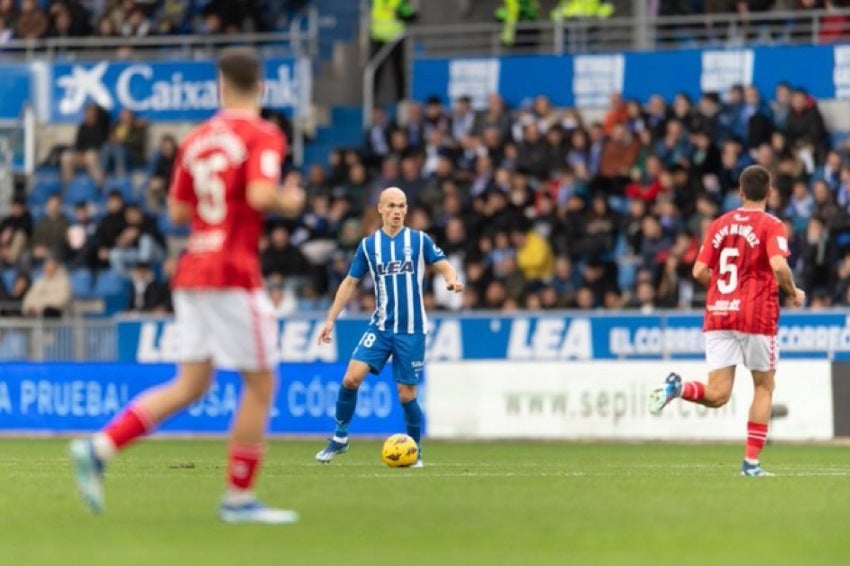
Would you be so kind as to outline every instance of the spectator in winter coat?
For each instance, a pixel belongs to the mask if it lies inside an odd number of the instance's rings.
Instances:
[[[120,111],[118,120],[113,124],[107,141],[101,150],[101,170],[105,173],[113,171],[116,176],[125,177],[131,167],[138,167],[145,163],[147,147],[147,123],[143,120],[136,117],[132,110],[125,108]]]
[[[171,295],[167,284],[158,281],[149,263],[145,262],[137,262],[130,273],[133,290],[126,309],[131,312],[159,312],[163,313],[171,311]]]
[[[61,317],[70,303],[71,297],[71,282],[65,269],[54,257],[50,256],[45,259],[42,276],[35,280],[23,300],[23,315],[31,317],[47,317],[54,318]]]
[[[166,244],[165,239],[159,229],[155,218],[144,213],[138,205],[130,203],[124,209],[124,227],[118,235],[114,246],[109,253],[109,262],[112,269],[129,277],[131,267],[139,262],[158,263],[166,258]]]
[[[62,199],[57,193],[49,197],[45,205],[45,217],[38,221],[35,226],[31,242],[32,255],[34,259],[41,260],[52,254],[56,254],[61,252],[68,228],[70,223],[62,211]]]
[[[816,101],[803,90],[799,89],[793,92],[791,100],[791,109],[787,121],[787,132],[789,144],[793,147],[799,144],[811,144],[815,150],[815,159],[819,162],[824,160],[828,147],[828,137],[823,118],[817,106]]]
[[[22,198],[13,198],[10,208],[9,214],[0,221],[0,265],[15,266],[21,258],[22,254],[27,248],[28,242],[33,230],[33,222],[32,217],[26,206],[26,201]]]
[[[64,186],[70,181],[78,167],[85,166],[89,174],[98,185],[103,185],[104,175],[100,163],[100,151],[106,141],[108,132],[108,117],[103,109],[95,104],[90,104],[85,108],[83,120],[79,125],[73,147],[64,151],[61,156],[61,173]]]
[[[640,147],[640,140],[631,134],[621,122],[613,126],[609,137],[604,144],[600,161],[599,174],[621,189],[630,175],[631,170],[635,163]]]

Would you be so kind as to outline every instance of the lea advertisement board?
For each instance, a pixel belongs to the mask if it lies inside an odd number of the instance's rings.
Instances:
[[[429,361],[511,360],[533,363],[553,361],[703,359],[702,315],[672,313],[620,315],[570,313],[566,314],[524,315],[436,315],[429,317],[429,331],[426,354]],[[850,360],[850,316],[843,312],[818,313],[787,312],[781,315],[778,339],[781,359]],[[343,318],[337,321],[333,342],[328,345],[317,345],[317,337],[324,319],[320,317],[296,317],[281,321],[280,351],[283,362],[346,362],[369,323],[366,317]],[[171,319],[127,319],[118,323],[118,357],[121,362],[159,363],[175,361],[180,337]]]

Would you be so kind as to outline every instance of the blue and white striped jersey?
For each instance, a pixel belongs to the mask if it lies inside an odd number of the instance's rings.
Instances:
[[[377,308],[370,322],[379,329],[406,334],[426,333],[427,321],[422,292],[425,266],[446,259],[444,252],[423,232],[404,227],[397,235],[391,238],[381,229],[361,240],[349,270],[350,276],[360,279],[368,272],[373,276]]]

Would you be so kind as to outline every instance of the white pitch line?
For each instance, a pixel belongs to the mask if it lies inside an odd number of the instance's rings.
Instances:
[[[468,477],[472,478],[491,477],[501,478],[506,477],[585,477],[587,474],[580,472],[548,473],[516,473],[510,472],[502,473],[492,472],[444,473],[420,473],[416,472],[412,473],[402,473],[395,475],[384,473],[360,474],[353,474],[346,477],[391,479],[401,478],[408,479],[423,475],[428,478],[461,478]]]

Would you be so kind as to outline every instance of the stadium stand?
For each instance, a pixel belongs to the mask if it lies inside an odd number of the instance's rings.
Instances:
[[[850,227],[850,147],[839,137],[830,137],[816,99],[784,85],[772,94],[741,87],[691,100],[683,94],[672,99],[624,100],[613,92],[608,110],[584,114],[570,108],[555,108],[540,95],[516,108],[508,108],[494,95],[487,110],[473,113],[464,98],[448,101],[437,98],[386,105],[364,132],[356,108],[332,107],[328,127],[318,129],[301,173],[311,196],[306,214],[296,221],[270,220],[268,234],[284,228],[287,249],[294,248],[306,262],[295,275],[275,272],[272,287],[299,296],[299,308],[323,308],[359,236],[376,227],[375,196],[382,186],[398,185],[409,195],[411,226],[430,231],[465,275],[470,289],[459,299],[429,287],[428,300],[434,308],[447,310],[585,308],[692,308],[703,299],[687,275],[707,219],[736,206],[735,177],[744,166],[757,162],[773,170],[779,190],[770,207],[792,230],[792,263],[805,288],[812,288],[812,307],[847,303],[850,280],[846,268]],[[74,298],[103,298],[107,315],[128,307],[131,291],[129,268],[110,254],[126,225],[125,207],[140,205],[151,236],[161,240],[172,258],[187,230],[170,225],[163,211],[163,189],[173,157],[173,138],[151,140],[152,132],[142,122],[135,143],[120,122],[105,121],[98,139],[68,144],[97,153],[92,162],[73,160],[72,176],[64,183],[59,168],[70,147],[57,145],[30,180],[27,196],[2,222],[4,297],[11,295],[18,274],[32,278],[39,266],[29,241],[51,195],[59,195],[70,225],[65,243],[53,252],[67,264]],[[40,26],[39,9],[48,21],[39,35],[206,33],[282,29],[307,2],[252,2],[236,16],[221,2],[84,2],[57,0],[0,4],[0,15],[15,37],[31,36]],[[350,42],[356,38],[356,11],[322,0],[315,2],[334,38]],[[658,15],[670,15],[674,4],[692,14],[697,3],[660,3]],[[153,257],[154,271],[162,281],[162,258]],[[615,2],[615,16],[631,9],[627,3]],[[264,242],[265,258],[274,254],[275,246]],[[368,289],[363,289],[362,304],[369,307]],[[320,56],[332,57],[332,50],[325,45]],[[426,24],[435,11],[422,11]],[[477,4],[470,18],[484,13]]]

